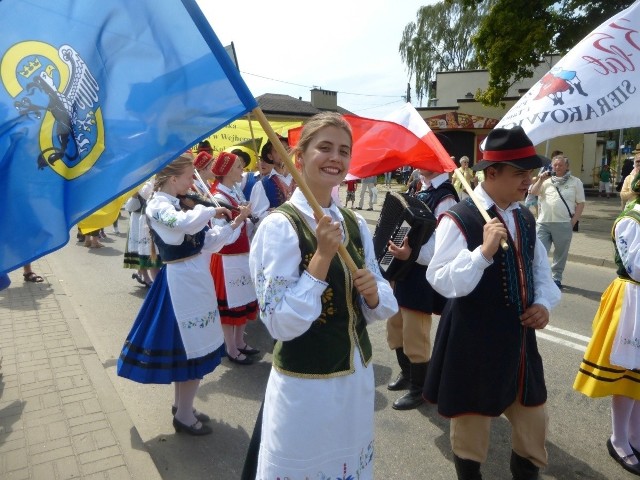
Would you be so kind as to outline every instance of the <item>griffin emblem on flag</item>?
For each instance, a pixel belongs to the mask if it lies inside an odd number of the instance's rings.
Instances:
[[[99,100],[99,84],[78,52],[71,45],[62,45],[58,49],[46,43],[34,41],[26,41],[14,45],[8,50],[0,62],[0,75],[4,86],[9,95],[16,99],[14,105],[20,114],[40,123],[38,168],[43,169],[48,166],[65,179],[70,180],[78,177],[90,170],[104,150],[104,128]]]

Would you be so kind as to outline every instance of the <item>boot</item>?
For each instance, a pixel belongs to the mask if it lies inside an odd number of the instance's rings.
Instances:
[[[540,469],[529,460],[519,455],[512,450],[510,462],[510,468],[513,480],[537,480],[539,477],[538,473]]]
[[[480,472],[480,468],[481,464],[473,460],[463,459],[459,457],[454,454],[454,462],[458,480],[482,480],[482,476]]]
[[[410,363],[410,383],[409,392],[408,392],[394,402],[392,407],[397,410],[408,410],[417,408],[424,403],[424,399],[422,396],[422,392],[426,375],[428,365],[428,361],[424,363]]]
[[[410,362],[408,357],[405,355],[402,347],[395,349],[396,354],[399,366],[400,366],[401,370],[396,379],[391,382],[387,385],[387,389],[393,391],[403,390],[408,389],[410,384],[409,379]]]

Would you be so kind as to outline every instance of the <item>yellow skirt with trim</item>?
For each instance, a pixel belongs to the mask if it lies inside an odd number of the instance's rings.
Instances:
[[[640,400],[640,370],[628,370],[622,367],[612,365],[609,361],[610,355],[616,334],[622,309],[623,301],[628,288],[635,288],[628,282],[616,277],[602,295],[600,305],[593,321],[592,329],[593,333],[573,385],[574,389],[590,397],[601,397],[615,395],[621,395]]]

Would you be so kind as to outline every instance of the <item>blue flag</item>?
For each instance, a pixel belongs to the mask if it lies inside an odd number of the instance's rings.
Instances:
[[[28,2],[0,1],[0,202],[2,212],[0,223],[0,275],[63,246],[68,241],[70,228],[87,215],[147,179],[192,145],[256,107],[257,103],[194,0],[81,0],[32,0]]]

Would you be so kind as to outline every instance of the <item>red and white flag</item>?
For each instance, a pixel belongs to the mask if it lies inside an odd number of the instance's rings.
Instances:
[[[639,0],[595,29],[568,53],[521,98],[497,124],[495,128],[511,128],[520,125],[536,145],[548,139],[565,135],[640,126],[638,110],[640,94],[640,4]]]
[[[424,120],[411,104],[407,103],[400,109],[392,113],[386,120],[378,120],[350,115],[344,115],[345,120],[350,124],[353,134],[352,156],[349,171],[350,176],[361,178],[377,175],[408,165],[417,168],[440,172],[451,172],[457,167],[436,136],[429,128]],[[288,138],[291,146],[296,144],[302,127],[290,130]]]

